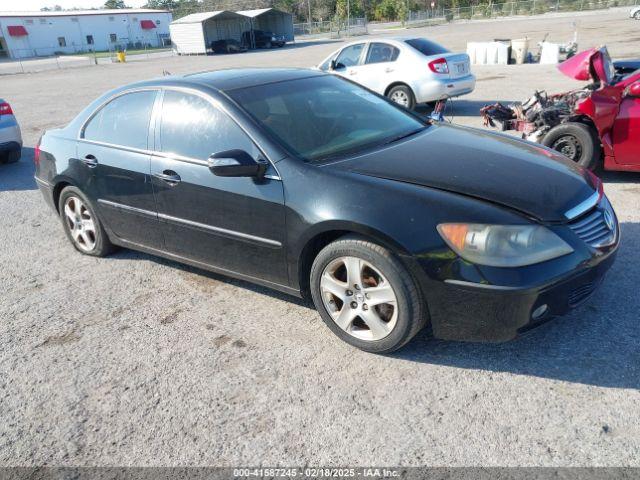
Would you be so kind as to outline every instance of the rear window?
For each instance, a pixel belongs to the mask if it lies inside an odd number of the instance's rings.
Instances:
[[[450,52],[447,49],[436,43],[423,38],[417,38],[415,39],[405,40],[405,44],[406,43],[421,53],[426,56],[431,56]]]

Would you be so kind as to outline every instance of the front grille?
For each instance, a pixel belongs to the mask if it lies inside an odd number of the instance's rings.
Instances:
[[[595,290],[597,286],[597,283],[589,282],[575,289],[569,294],[568,298],[568,302],[570,307],[575,307],[587,300]]]
[[[615,242],[617,225],[615,215],[611,206],[605,198],[599,205],[584,215],[569,223],[569,227],[586,243],[592,247],[596,248],[610,245]],[[607,223],[607,215],[611,220]]]

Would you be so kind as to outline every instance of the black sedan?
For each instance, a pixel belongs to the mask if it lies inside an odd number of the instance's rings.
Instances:
[[[222,71],[159,79],[130,85],[111,91],[92,103],[65,128],[45,132],[36,150],[36,179],[45,198],[60,217],[68,239],[83,254],[105,257],[116,245],[139,250],[302,296],[309,295],[329,328],[346,342],[371,352],[389,352],[405,344],[428,324],[437,338],[503,342],[582,303],[593,293],[613,261],[619,240],[618,222],[597,178],[550,149],[498,134],[426,121],[362,87],[337,77],[307,70],[252,70]]]

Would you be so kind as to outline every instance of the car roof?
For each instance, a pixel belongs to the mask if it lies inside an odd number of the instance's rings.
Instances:
[[[137,87],[170,85],[175,86],[203,86],[221,91],[228,91],[243,88],[252,87],[285,81],[325,75],[324,73],[315,70],[299,68],[246,68],[242,69],[234,68],[222,70],[200,72],[178,76],[168,76],[157,79],[129,85],[124,88],[128,89]]]

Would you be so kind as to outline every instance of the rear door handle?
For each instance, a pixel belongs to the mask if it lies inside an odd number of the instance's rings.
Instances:
[[[357,73],[357,71],[353,70],[349,70],[348,73],[350,75],[356,75]]]
[[[388,73],[390,73],[394,71],[394,69],[390,67],[386,67],[388,68],[385,68],[385,72]]]
[[[157,173],[153,175],[155,177],[171,185],[175,185],[181,181],[181,177],[175,172],[171,170],[165,170],[161,173]]]
[[[91,154],[87,154],[81,161],[91,168],[94,168],[98,166],[98,162],[96,157]]]

